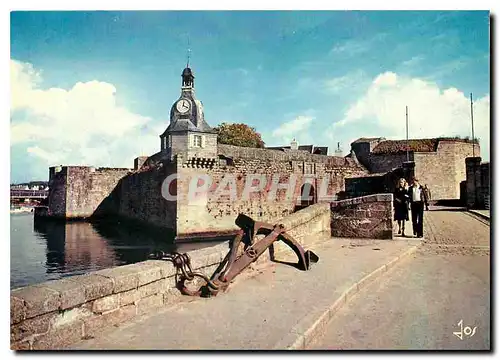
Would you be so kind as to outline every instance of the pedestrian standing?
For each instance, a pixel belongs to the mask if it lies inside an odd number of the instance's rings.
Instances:
[[[423,237],[423,222],[424,204],[428,203],[425,192],[422,186],[419,184],[418,179],[414,178],[412,181],[412,184],[409,189],[410,204],[411,208],[412,220],[413,232],[414,236],[419,237],[419,238]]]
[[[409,220],[408,209],[409,198],[407,182],[403,177],[398,181],[398,185],[394,193],[394,220],[397,221],[398,227],[398,234],[404,236],[405,236],[405,222]]]
[[[430,210],[429,209],[429,203],[431,200],[431,193],[429,188],[428,187],[425,183],[423,189],[425,193],[426,203],[425,202],[426,211]]]

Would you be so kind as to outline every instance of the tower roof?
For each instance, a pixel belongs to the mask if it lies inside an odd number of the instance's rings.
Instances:
[[[182,86],[185,87],[193,87],[194,89],[194,78],[195,78],[192,70],[188,65],[183,71],[181,75],[182,79]]]
[[[196,132],[214,133],[215,132],[204,119],[203,104],[195,97],[194,90],[194,77],[192,69],[188,66],[185,67],[182,73],[182,83],[181,94],[178,100],[172,105],[170,113],[170,124],[161,136],[167,135],[167,133],[191,131]],[[177,103],[180,103],[181,107],[177,108]]]

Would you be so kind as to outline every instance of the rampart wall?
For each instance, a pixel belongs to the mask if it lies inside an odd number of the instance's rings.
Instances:
[[[321,202],[321,195],[336,196],[344,191],[344,178],[366,174],[366,170],[350,159],[317,155],[300,152],[299,160],[294,156],[281,151],[245,148],[224,145],[219,148],[219,153],[224,156],[224,164],[216,163],[208,168],[202,168],[192,165],[178,165],[178,172],[181,176],[177,186],[177,194],[188,194],[190,182],[194,178],[205,175],[211,179],[210,192],[204,196],[200,196],[195,200],[189,200],[185,197],[177,200],[177,234],[183,236],[190,233],[227,231],[235,229],[234,220],[239,213],[244,213],[258,220],[272,222],[295,211],[301,203],[300,197],[303,183],[311,183],[314,189],[313,202]],[[243,196],[248,179],[247,174],[263,175],[264,179],[260,188],[260,180],[254,179],[252,185],[260,190],[250,192],[248,198]],[[224,196],[218,196],[217,188],[229,189],[229,185],[237,189],[232,200],[228,190]],[[291,190],[283,189],[273,190],[273,181],[277,184],[291,184]],[[234,186],[226,180],[230,177],[234,180]],[[290,179],[295,178],[295,184]],[[320,193],[323,188],[324,195]]]
[[[453,199],[460,199],[460,184],[466,177],[465,158],[472,156],[473,143],[467,141],[450,139],[437,141],[436,151],[420,152],[409,151],[409,160],[415,163],[414,174],[422,185],[427,184],[431,191],[432,200]],[[396,153],[373,153],[367,154],[363,152],[363,158],[369,170],[373,173],[383,173],[394,172],[396,169],[401,168],[407,159],[406,152],[401,151]],[[384,178],[379,178],[380,182],[376,178],[366,180],[365,185],[372,183],[379,187]],[[477,156],[480,152],[479,144],[475,144],[475,153]],[[361,148],[362,143],[357,145],[356,149]]]
[[[473,144],[468,142],[440,141],[436,152],[428,153],[415,153],[415,175],[419,180],[422,185],[427,184],[431,191],[432,200],[453,199],[460,199],[460,182],[466,180],[466,175],[465,158],[472,156],[472,150]],[[475,144],[475,154],[480,154],[479,144]]]

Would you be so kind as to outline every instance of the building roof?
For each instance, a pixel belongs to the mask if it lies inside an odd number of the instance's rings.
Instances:
[[[315,147],[313,153],[316,154],[324,155],[328,155],[328,147]]]
[[[299,150],[307,151],[308,153],[312,153],[313,151],[314,146],[312,145],[299,145],[298,147],[298,151]]]
[[[280,148],[275,149],[265,148],[257,148],[241,147],[223,144],[218,144],[218,156],[223,155],[228,158],[236,159],[241,158],[253,158],[265,160],[280,161],[307,161],[323,163],[327,163],[331,165],[346,166],[357,166],[365,171],[365,167],[360,164],[356,163],[354,159],[347,157],[332,156],[326,155],[314,154],[301,150],[294,150],[288,149],[280,151]]]
[[[351,143],[351,144],[363,142],[367,142],[376,141],[385,140],[385,138],[381,137],[361,137],[363,138],[359,138]]]
[[[163,136],[169,133],[178,132],[190,131],[194,132],[198,132],[215,133],[215,131],[206,123],[204,119],[200,119],[199,122],[198,127],[193,124],[189,119],[177,119],[179,120],[174,120],[174,122],[170,124],[162,135]]]
[[[307,153],[314,154],[327,155],[328,153],[328,147],[317,146],[311,145],[299,145],[298,148],[299,151],[306,151]],[[273,150],[289,151],[291,150],[291,146],[277,146],[275,147],[266,147],[266,149]]]
[[[473,142],[468,139],[455,138],[451,138],[441,137],[443,138],[419,139],[399,140],[386,140],[382,141],[374,147],[372,153],[377,154],[390,154],[405,153],[407,150],[413,152],[433,152],[437,151],[437,148],[440,141],[470,142]]]

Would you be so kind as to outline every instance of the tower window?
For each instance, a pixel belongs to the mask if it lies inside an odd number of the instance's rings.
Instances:
[[[194,135],[193,144],[194,147],[202,147],[202,136],[198,135]]]

